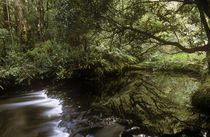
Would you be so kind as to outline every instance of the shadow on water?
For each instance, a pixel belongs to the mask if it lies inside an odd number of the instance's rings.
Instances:
[[[70,137],[117,137],[121,135],[124,130],[124,126],[119,124],[118,123],[118,119],[114,117],[103,117],[103,114],[99,112],[100,113],[94,113],[93,108],[92,109],[91,104],[94,100],[92,96],[90,95],[92,92],[90,87],[86,86],[83,85],[85,84],[78,81],[75,83],[74,81],[70,86],[66,86],[61,88],[57,88],[56,90],[52,90],[48,92],[48,95],[53,98],[58,98],[62,100],[63,112],[62,117],[62,121],[59,126],[66,127],[68,133],[70,133]]]
[[[81,87],[77,84],[78,87],[65,87],[49,91],[45,90],[35,92],[23,93],[15,93],[7,95],[1,97],[0,106],[0,136],[3,137],[70,137],[80,137],[84,136],[89,137],[116,137],[121,135],[124,130],[124,126],[117,123],[117,118],[111,117],[107,118],[103,118],[102,113],[93,114],[90,106],[89,95],[86,94]]]
[[[186,126],[185,122],[194,121],[193,117],[188,117],[193,112],[189,111],[190,105],[190,94],[196,90],[200,81],[195,78],[183,75],[175,75],[148,73],[136,72],[113,78],[104,79],[102,86],[99,84],[97,89],[100,94],[96,95],[90,86],[84,86],[84,83],[80,81],[69,82],[67,86],[56,88],[52,88],[35,92],[6,94],[0,98],[0,137],[84,137],[151,137],[155,135],[162,135],[154,131],[160,131],[166,136],[173,136],[173,134],[178,133]]]
[[[136,134],[144,133],[148,135],[157,135],[163,137],[179,137],[183,136],[192,137],[203,137],[209,129],[209,125],[206,121],[206,116],[200,115],[191,105],[191,96],[198,88],[201,83],[200,77],[196,77],[179,73],[155,73],[144,71],[131,71],[133,72],[128,72],[116,78],[106,78],[105,81],[106,81],[104,85],[102,84],[100,89],[101,93],[100,97],[98,98],[98,102],[92,104],[98,109],[109,115],[114,115],[119,117],[123,119],[127,119],[131,120],[130,124],[126,127],[128,129],[127,133],[125,132],[129,137]],[[139,128],[133,130],[129,130],[128,128],[132,129],[132,126],[135,126]]]

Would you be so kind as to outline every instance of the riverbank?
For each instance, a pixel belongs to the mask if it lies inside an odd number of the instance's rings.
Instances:
[[[154,53],[148,56],[138,59],[131,55],[121,52],[117,49],[108,49],[105,47],[90,47],[87,49],[84,47],[72,47],[67,44],[62,44],[58,43],[49,40],[44,42],[35,44],[35,47],[26,51],[22,51],[19,44],[9,45],[7,55],[4,59],[0,57],[0,90],[6,90],[12,87],[29,87],[32,83],[36,83],[39,81],[50,81],[50,83],[54,83],[78,77],[82,78],[99,80],[107,75],[118,75],[127,71],[138,70],[158,71],[167,72],[165,71],[184,73],[195,74],[205,78],[207,64],[204,60],[205,57],[204,54],[199,55],[194,53],[194,54],[179,53],[171,55],[162,53]]]
[[[172,54],[160,53],[162,54],[158,54],[158,56],[151,55],[151,57],[142,62],[132,65],[132,67],[141,70],[162,71],[179,72],[179,73],[188,74],[197,74],[203,77],[206,77],[204,76],[207,72],[207,62],[205,58],[206,58],[204,54],[199,55],[194,53],[192,54],[180,53],[174,54],[170,55]]]

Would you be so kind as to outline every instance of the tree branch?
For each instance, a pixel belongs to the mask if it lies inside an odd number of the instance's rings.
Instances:
[[[204,26],[205,31],[208,39],[208,43],[210,40],[210,30],[207,22],[204,14],[204,9],[199,1],[198,0],[197,5],[200,15],[201,21]]]
[[[184,4],[197,4],[193,1],[187,0],[160,0],[162,3],[162,1],[173,2],[182,2]]]
[[[204,13],[208,16],[209,19],[210,17],[210,0],[196,0],[196,5],[199,5],[202,9]]]
[[[146,32],[140,30],[132,27],[129,27],[125,26],[124,29],[130,30],[145,36],[153,39],[165,45],[169,45],[174,46],[178,48],[184,52],[191,53],[193,53],[199,51],[207,51],[208,49],[208,45],[203,46],[199,47],[191,48],[187,48],[180,44],[181,43],[175,42],[167,41],[163,39],[158,37]]]
[[[112,19],[109,17],[102,16],[102,18],[106,19],[108,21],[112,24],[113,24],[118,28],[116,29],[120,29],[122,31],[129,30],[137,33],[147,37],[155,40],[159,42],[164,45],[169,45],[174,46],[178,48],[184,52],[188,53],[192,53],[200,51],[206,51],[210,50],[210,48],[209,44],[206,45],[193,48],[187,48],[178,42],[167,41],[167,40],[161,38],[156,36],[149,33],[136,28],[134,28],[131,26],[126,26],[121,24],[113,19]]]

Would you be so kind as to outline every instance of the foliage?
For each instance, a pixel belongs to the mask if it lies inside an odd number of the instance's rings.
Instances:
[[[205,9],[203,3],[186,4],[179,1],[163,1],[159,2],[147,0],[140,1],[136,0],[132,1],[128,0],[122,0],[118,1],[114,0],[105,2],[103,1],[100,2],[94,1],[87,2],[86,0],[80,1],[67,1],[63,2],[58,7],[58,17],[55,19],[59,22],[58,25],[59,31],[65,33],[61,36],[66,36],[68,37],[59,38],[63,41],[70,40],[71,45],[83,45],[88,47],[92,45],[99,46],[105,46],[110,49],[115,48],[125,51],[130,55],[141,61],[147,57],[147,55],[153,53],[161,48],[171,53],[178,52],[194,53],[200,51],[208,51],[206,47],[210,45],[207,40],[207,35],[209,31],[205,25],[209,23],[207,18],[202,18],[203,11],[198,9],[202,8]],[[102,4],[104,8],[99,10]],[[182,67],[182,64],[176,67]],[[164,58],[162,62],[166,62]],[[190,57],[193,54],[189,54]],[[61,13],[63,13],[61,17]]]
[[[100,1],[90,0],[73,0],[59,1],[55,0],[45,1],[34,1],[30,0],[24,1],[18,4],[23,8],[24,12],[23,17],[26,24],[25,31],[28,31],[23,35],[27,35],[27,41],[19,41],[20,34],[12,24],[1,25],[0,34],[4,37],[7,35],[11,35],[8,40],[14,39],[15,43],[10,42],[6,43],[4,50],[8,53],[1,57],[1,67],[0,72],[3,85],[7,85],[7,81],[15,81],[16,84],[25,83],[30,83],[31,80],[38,79],[43,79],[49,77],[55,77],[58,79],[64,79],[71,78],[75,70],[91,70],[100,77],[107,72],[111,72],[115,70],[119,72],[126,66],[136,64],[137,67],[148,66],[147,69],[168,69],[172,70],[181,69],[186,69],[194,71],[199,71],[204,65],[200,57],[195,54],[184,54],[168,55],[163,52],[173,53],[179,51],[176,47],[162,47],[169,44],[160,41],[156,37],[169,41],[176,41],[188,48],[195,47],[202,44],[206,38],[200,21],[199,12],[194,5],[189,5],[182,7],[182,3],[176,2],[153,2],[146,0],[140,2],[135,0],[133,1],[125,0],[121,1],[111,0],[104,0]],[[12,2],[8,4],[15,13],[16,3]],[[11,14],[10,22],[14,22],[16,15]],[[6,11],[2,10],[0,14],[6,15]]]
[[[35,45],[35,48],[24,53],[20,50],[15,49],[19,49],[20,45],[18,44],[12,47],[12,51],[10,49],[6,58],[2,63],[0,70],[0,75],[1,85],[5,86],[13,83],[18,85],[22,84],[26,85],[31,83],[31,80],[39,80],[51,77],[53,77],[58,80],[67,79],[71,78],[72,74],[75,70],[90,69],[96,70],[97,75],[102,75],[101,73],[114,71],[115,70],[119,70],[123,68],[123,66],[128,65],[128,63],[133,62],[136,60],[134,57],[127,55],[123,53],[118,49],[110,51],[104,47],[90,47],[87,52],[83,47],[75,47],[73,48],[67,44],[59,44],[55,42],[49,41],[45,42],[41,43]]]
[[[151,54],[146,56],[144,61],[140,63],[133,65],[132,66],[139,69],[158,70],[172,71],[189,72],[189,73],[191,72],[200,74],[201,76],[205,74],[206,74],[207,66],[207,62],[204,54],[200,54],[194,53],[190,54],[184,53],[171,54],[165,53],[155,52]]]
[[[0,38],[3,39],[4,39],[8,36],[9,32],[5,29],[4,28],[0,28]]]
[[[177,83],[167,83],[171,80],[166,77],[166,81],[158,79],[159,85],[164,90],[162,92],[142,78],[143,76],[134,72],[125,79],[121,78],[114,81],[106,78],[106,76],[114,76],[117,74],[125,74],[121,72],[130,67],[134,69],[159,70],[178,70],[184,72],[191,71],[201,73],[208,68],[210,73],[210,37],[209,24],[210,14],[208,11],[210,3],[206,0],[174,0],[155,1],[153,0],[51,0],[3,0],[0,7],[0,89],[5,89],[8,87],[16,85],[29,85],[35,80],[51,79],[60,81],[77,77],[82,78],[88,81],[101,82],[98,86],[104,87],[104,91],[101,95],[100,105],[105,103],[105,107],[113,109],[119,114],[128,112],[127,116],[134,116],[147,126],[154,128],[156,125],[161,130],[167,133],[172,133],[173,127],[178,130],[183,129],[183,123],[179,121],[185,121],[190,114],[182,107],[189,107],[184,103],[189,102],[189,95],[194,89],[185,88],[186,90],[179,89],[179,83],[192,87],[192,79],[176,79]],[[158,77],[152,77],[149,81],[154,81]],[[180,119],[173,118],[173,114]],[[172,93],[175,88],[178,91]],[[113,96],[105,96],[110,93]],[[167,98],[173,98],[170,102]],[[204,98],[199,96],[198,100]],[[145,79],[149,78],[147,75]]]

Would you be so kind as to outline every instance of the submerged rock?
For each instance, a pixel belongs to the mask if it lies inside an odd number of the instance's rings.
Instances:
[[[192,99],[192,105],[198,110],[203,113],[208,115],[209,113],[210,115],[210,81],[208,81],[202,85],[193,95],[191,101]]]

